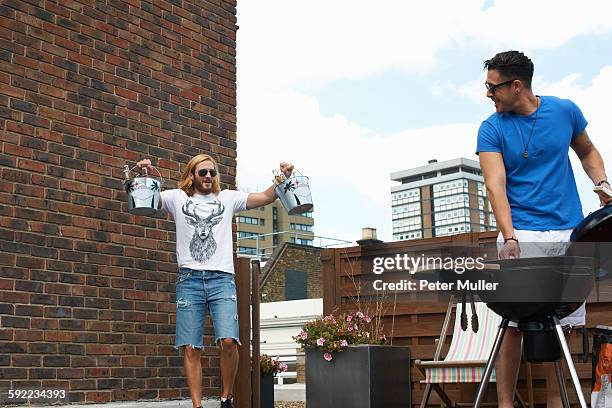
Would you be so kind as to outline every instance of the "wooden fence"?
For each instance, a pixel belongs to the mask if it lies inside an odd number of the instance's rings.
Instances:
[[[484,232],[409,241],[404,241],[346,248],[326,249],[322,251],[322,269],[324,313],[356,311],[357,308],[373,310],[380,310],[385,333],[394,345],[408,345],[411,350],[411,359],[432,360],[435,348],[435,339],[439,337],[449,298],[439,293],[413,293],[397,295],[390,293],[374,295],[371,289],[372,265],[374,257],[394,257],[398,254],[407,254],[432,256],[442,254],[450,248],[462,248],[487,247],[495,249],[496,232]],[[587,325],[591,341],[594,326],[601,324],[612,326],[611,286],[608,280],[599,282],[587,302]],[[584,393],[589,401],[591,389],[591,353],[586,363],[579,362],[578,357],[582,352],[582,335],[577,330],[570,333],[570,347],[574,356],[574,362],[582,383]],[[546,394],[543,365],[532,364],[534,398],[536,405],[545,403]],[[451,384],[444,387],[452,399],[471,403],[475,389]],[[421,376],[411,363],[412,405],[418,407],[425,387],[420,382]],[[517,389],[527,396],[525,368],[522,364]],[[385,281],[397,281],[402,277],[399,271],[385,271]],[[488,389],[486,400],[495,401],[494,383]],[[432,393],[430,404],[440,404],[436,394]],[[570,400],[574,405],[578,401],[570,387]],[[453,322],[452,320],[445,343],[449,345]]]

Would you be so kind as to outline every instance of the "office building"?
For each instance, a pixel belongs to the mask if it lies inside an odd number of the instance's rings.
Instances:
[[[267,206],[241,212],[236,215],[237,231],[237,255],[270,257],[273,251],[284,242],[312,246],[314,242],[314,221],[312,212],[290,216],[278,200]]]
[[[393,240],[418,239],[451,235],[469,232],[479,232],[497,229],[491,206],[487,198],[482,173],[478,162],[470,159],[460,158],[441,162],[431,159],[427,165],[391,173],[391,180],[402,183],[391,187],[393,235]]]

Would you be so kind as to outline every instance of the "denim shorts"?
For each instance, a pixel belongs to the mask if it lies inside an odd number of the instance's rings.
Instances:
[[[180,268],[178,281],[176,285],[176,337],[175,348],[188,345],[199,349],[203,348],[203,341],[206,310],[210,312],[214,326],[216,342],[218,345],[221,338],[232,338],[240,345],[239,339],[236,288],[233,274],[219,271],[202,271],[185,268]]]

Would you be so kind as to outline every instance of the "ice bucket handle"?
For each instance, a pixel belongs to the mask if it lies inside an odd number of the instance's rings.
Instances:
[[[124,171],[126,178],[126,179],[130,179],[130,175],[133,171],[134,172],[135,167],[136,168],[140,166],[136,165],[129,169],[128,165],[125,165]],[[160,185],[163,185],[164,181],[162,176],[158,169],[157,168],[152,166],[153,168],[158,174],[160,181]],[[144,170],[144,174],[142,174],[138,173],[138,176],[143,177],[148,177],[148,172],[146,166],[142,169]]]
[[[274,180],[275,185],[281,184],[282,183],[286,180],[294,176],[303,176],[303,175],[300,171],[295,168],[294,168],[291,175],[288,177],[283,173],[279,170],[273,170],[272,172],[274,176]]]

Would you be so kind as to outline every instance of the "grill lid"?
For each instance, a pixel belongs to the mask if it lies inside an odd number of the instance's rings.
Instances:
[[[573,242],[612,242],[612,205],[607,205],[590,214],[574,228],[570,240]]]

